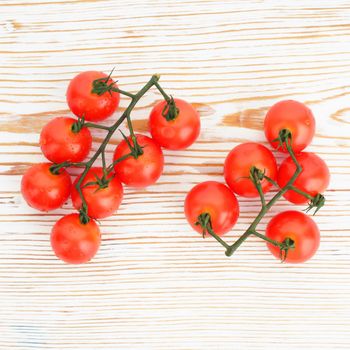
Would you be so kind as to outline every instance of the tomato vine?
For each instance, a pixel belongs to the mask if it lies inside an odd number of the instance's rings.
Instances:
[[[106,126],[90,122],[85,122],[84,116],[79,117],[76,123],[71,127],[74,132],[80,131],[82,127],[86,127],[107,130],[106,136],[93,156],[88,161],[79,163],[67,162],[52,165],[50,169],[52,173],[58,173],[61,168],[65,168],[73,166],[85,168],[76,184],[76,189],[81,199],[82,204],[79,213],[80,221],[84,224],[88,223],[90,219],[88,215],[88,205],[82,191],[82,184],[87,174],[97,159],[101,154],[104,172],[102,179],[97,179],[96,184],[105,183],[107,175],[111,172],[116,164],[130,157],[138,158],[143,152],[142,148],[137,141],[131,120],[131,112],[142,97],[154,86],[159,90],[169,104],[170,108],[174,108],[173,99],[169,98],[161,87],[158,82],[161,76],[157,75],[153,75],[140,91],[135,94],[130,93],[115,87],[113,82],[108,84],[112,71],[108,77],[94,80],[91,92],[100,95],[114,91],[131,98],[131,101],[118,120],[110,126]],[[131,140],[133,144],[131,144],[122,132],[123,137],[128,143],[130,149],[130,153],[114,160],[112,164],[106,166],[105,161],[105,150],[108,143],[113,135],[125,120],[127,120]]]
[[[315,207],[314,215],[325,203],[325,197],[321,194],[319,194],[312,196],[307,193],[300,190],[293,186],[294,183],[303,170],[295,156],[292,146],[292,133],[286,129],[282,129],[277,140],[280,146],[286,149],[293,161],[296,167],[294,174],[283,188],[279,188],[277,192],[267,204],[266,201],[265,196],[262,190],[261,181],[265,179],[273,184],[273,185],[278,186],[276,182],[265,175],[263,171],[253,166],[250,171],[250,179],[259,193],[261,204],[261,209],[256,217],[246,230],[233,244],[229,244],[218,235],[215,232],[212,228],[210,214],[205,212],[201,213],[198,217],[196,224],[200,226],[203,231],[203,235],[208,234],[210,235],[224,247],[226,256],[231,256],[248,237],[253,235],[272,244],[280,249],[281,260],[283,261],[287,258],[289,250],[295,248],[295,243],[293,239],[288,236],[284,241],[280,242],[271,239],[256,230],[258,224],[275,203],[289,190],[297,190],[298,193],[310,200],[306,211],[309,211]]]

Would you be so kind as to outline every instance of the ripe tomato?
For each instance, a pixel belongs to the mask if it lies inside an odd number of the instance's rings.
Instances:
[[[73,132],[72,127],[76,120],[72,118],[64,117],[57,117],[46,124],[41,131],[40,142],[41,149],[45,157],[49,160],[55,163],[61,163],[66,161],[73,162],[80,162],[84,160],[90,152],[92,141],[92,137],[88,128],[84,127],[78,132]]]
[[[316,154],[308,152],[303,152],[296,156],[296,158],[303,170],[294,183],[295,187],[313,196],[317,195],[319,193],[321,194],[325,191],[329,184],[330,177],[329,170],[325,162],[319,157]],[[296,171],[296,167],[291,157],[287,157],[281,164],[278,172],[277,181],[280,187],[284,187]],[[303,204],[309,201],[306,197],[291,190],[289,190],[283,195],[287,200],[295,204]]]
[[[185,213],[187,220],[195,231],[202,233],[203,231],[200,225],[194,225],[198,220],[199,215],[206,213],[210,214],[212,229],[218,235],[222,235],[230,231],[238,219],[239,213],[239,204],[233,192],[228,187],[221,183],[214,181],[208,181],[199,184],[192,188],[186,197],[184,207]]]
[[[99,167],[94,167],[89,170],[82,183],[82,192],[88,206],[88,216],[95,219],[101,219],[112,215],[118,209],[123,197],[123,188],[118,178],[112,174],[109,174],[108,179],[109,181],[105,188],[100,188],[99,185],[95,184],[84,187],[87,183],[96,182],[96,175],[100,180],[103,175],[103,169]],[[82,207],[81,199],[75,187],[79,179],[79,176],[74,182],[71,196],[74,207],[78,210]]]
[[[86,224],[81,223],[78,214],[74,213],[65,216],[58,220],[51,230],[51,246],[56,256],[67,263],[78,264],[87,262],[93,258],[99,249],[101,238],[100,230],[95,221],[91,220]]]
[[[295,248],[290,249],[287,254],[286,262],[295,263],[300,263],[304,262],[312,257],[318,249],[320,241],[320,236],[318,228],[314,221],[308,216],[303,213],[296,211],[286,211],[274,216],[267,226],[266,232],[266,236],[271,239],[282,242],[287,238],[293,239]],[[267,243],[268,248],[275,257],[280,258],[280,249],[270,243]]]
[[[250,169],[254,166],[264,173],[265,175],[274,180],[276,179],[277,171],[277,166],[276,161],[271,151],[264,146],[258,143],[248,142],[249,143],[244,143],[237,146],[229,153],[225,161],[224,170],[224,176],[227,184],[235,193],[244,197],[257,197],[259,194],[252,181],[249,177],[250,175]],[[264,193],[270,189],[272,185],[264,178],[261,182],[262,189]]]
[[[115,165],[115,170],[120,181],[129,186],[136,187],[145,187],[154,184],[158,179],[162,173],[164,164],[164,157],[161,149],[153,139],[144,135],[138,134],[135,135],[139,145],[143,148],[143,154],[135,158],[131,156]],[[114,161],[123,156],[130,153],[130,149],[126,141],[124,139],[116,148],[114,154]],[[133,146],[133,143],[129,136],[128,140]]]
[[[198,112],[192,107],[192,105],[181,99],[173,99],[178,110],[178,114],[175,119],[168,121],[162,114],[167,105],[167,101],[162,101],[155,105],[151,112],[149,121],[150,131],[153,139],[161,146],[167,149],[175,150],[184,149],[190,146],[198,138],[200,131],[200,120]]]
[[[84,118],[89,121],[101,121],[112,115],[118,107],[120,99],[120,93],[111,91],[99,95],[92,92],[93,86],[93,82],[97,79],[106,78],[107,81],[108,76],[102,72],[94,71],[87,71],[79,74],[73,78],[69,84],[66,94],[67,102],[70,109],[76,116]],[[114,82],[110,79],[105,83],[108,85]]]
[[[292,134],[292,148],[296,154],[301,151],[310,144],[315,132],[315,119],[310,109],[302,103],[292,100],[284,100],[286,101],[281,101],[273,105],[269,110],[265,118],[264,125],[265,135],[267,139],[274,148],[278,148],[279,143],[273,140],[279,137],[279,132],[283,129],[289,130]],[[287,151],[284,147],[280,149],[285,152]]]
[[[56,209],[62,206],[69,197],[71,189],[71,180],[69,174],[63,169],[60,170],[59,174],[53,174],[50,170],[51,163],[39,163],[41,164],[36,164],[29,168],[22,177],[21,186],[21,192],[28,205],[38,210],[44,211],[48,211]]]

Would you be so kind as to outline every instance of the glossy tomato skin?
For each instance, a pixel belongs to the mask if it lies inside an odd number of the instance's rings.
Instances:
[[[275,180],[277,175],[277,166],[275,158],[270,150],[269,150],[264,146],[258,143],[248,142],[239,145],[232,149],[225,160],[224,169],[224,175],[226,182],[231,189],[237,194],[244,197],[258,197],[259,194],[253,183],[249,178],[250,174],[250,170],[253,166],[266,173],[264,174],[274,180]],[[261,183],[264,194],[273,186],[264,178]]]
[[[279,132],[283,129],[288,129],[292,134],[292,147],[295,153],[300,152],[310,144],[315,132],[315,119],[310,109],[302,103],[292,100],[285,100],[274,104],[268,111],[264,123],[264,129],[266,138],[274,148],[278,148],[278,142],[272,141],[279,137]],[[286,152],[288,151],[284,148],[280,148],[281,151]]]
[[[56,222],[51,231],[51,246],[56,256],[60,259],[68,263],[77,264],[85,263],[91,260],[95,255],[99,249],[101,238],[100,229],[94,220],[90,220],[86,225],[81,223],[78,214],[74,213],[65,216]]]
[[[92,137],[88,128],[84,127],[78,132],[73,132],[72,127],[76,120],[68,117],[57,117],[47,123],[43,128],[40,135],[40,143],[41,149],[45,157],[52,162],[57,163],[61,163],[66,161],[73,162],[81,162],[86,158],[90,151],[92,143]]]
[[[120,205],[123,197],[123,188],[118,178],[113,174],[109,174],[108,179],[111,179],[106,188],[100,188],[96,185],[83,186],[90,182],[96,182],[96,176],[101,179],[103,175],[103,171],[101,167],[94,167],[89,170],[82,183],[82,192],[87,203],[88,207],[88,216],[95,219],[101,219],[112,215],[116,212]],[[71,196],[74,207],[78,210],[82,207],[81,199],[75,187],[79,179],[79,176],[74,182]]]
[[[327,188],[329,184],[330,178],[329,170],[325,162],[315,154],[310,152],[302,152],[295,157],[303,169],[301,173],[297,178],[293,185],[297,188],[313,196],[317,195],[318,193],[322,194]],[[287,157],[281,164],[278,172],[277,181],[280,187],[284,187],[296,171],[296,167],[291,157]],[[295,204],[304,204],[310,200],[292,190],[288,190],[284,195],[287,200]]]
[[[213,229],[216,234],[221,236],[230,231],[237,221],[239,214],[239,205],[235,195],[226,185],[215,181],[208,181],[199,184],[193,187],[186,197],[184,207],[185,215],[187,220],[194,230],[202,234],[202,228],[198,225],[194,225],[198,220],[198,216],[201,214],[206,213],[210,214],[212,226]]]
[[[289,250],[285,261],[291,263],[301,263],[310,259],[316,252],[319,246],[320,240],[320,235],[319,230],[315,222],[308,216],[301,212],[295,211],[286,211],[276,215],[269,223],[266,230],[266,236],[271,239],[282,242],[288,237],[294,241],[295,248]],[[280,251],[278,247],[276,247],[270,243],[266,243],[270,251],[276,258],[280,259]]]
[[[161,146],[167,149],[176,150],[184,149],[192,145],[199,135],[200,131],[200,118],[198,112],[194,109],[192,105],[183,100],[175,98],[177,99],[174,99],[176,107],[178,108],[179,112],[177,116],[174,120],[167,121],[165,117],[161,114],[168,103],[164,100],[155,105],[151,112],[149,122],[150,132],[154,140]]]
[[[61,207],[69,197],[71,189],[71,180],[69,175],[63,168],[58,175],[52,174],[49,167],[53,165],[52,163],[39,163],[41,164],[36,164],[29,168],[22,177],[21,186],[21,192],[28,205],[40,211],[50,211]]]
[[[139,134],[135,134],[138,143],[143,149],[143,154],[136,159],[134,157],[130,157],[116,164],[115,169],[116,174],[120,181],[129,186],[141,188],[146,187],[155,183],[163,172],[164,162],[164,157],[160,146],[151,138],[147,136]],[[115,160],[131,152],[125,140],[123,140],[116,148],[114,154],[114,160]],[[131,138],[129,137],[129,141],[133,145]]]
[[[96,93],[92,93],[94,79],[107,78],[108,76],[104,73],[96,71],[87,71],[79,74],[70,81],[66,94],[67,102],[70,109],[76,116],[85,118],[85,120],[95,122],[104,120],[112,115],[118,107],[120,99],[120,94],[117,92],[106,92],[101,95],[97,95]],[[110,78],[107,83],[108,85],[113,82]],[[117,87],[116,83],[114,86]]]

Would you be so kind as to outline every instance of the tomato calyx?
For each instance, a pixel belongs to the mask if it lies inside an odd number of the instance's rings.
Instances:
[[[308,204],[308,207],[303,211],[308,212],[314,208],[316,208],[313,214],[314,216],[325,204],[325,198],[322,194],[318,193],[317,195],[312,198]]]
[[[86,202],[84,201],[83,200],[81,209],[79,211],[79,218],[80,222],[84,225],[88,224],[90,220],[90,218],[87,213],[88,212],[88,208]]]
[[[162,116],[168,121],[170,121],[175,120],[179,113],[179,109],[177,107],[173,97],[171,95],[170,98],[167,99],[163,109],[162,112]]]
[[[275,139],[271,141],[274,142],[278,142],[277,150],[281,149],[283,150],[287,150],[287,148],[291,145],[292,137],[292,133],[287,129],[281,129],[279,132],[279,136]]]
[[[201,213],[198,217],[197,222],[195,222],[196,227],[197,226],[199,225],[202,229],[202,235],[204,239],[207,232],[208,234],[208,231],[212,230],[211,222],[211,218],[209,213]]]
[[[316,208],[313,214],[314,215],[325,205],[325,201],[326,201],[325,197],[321,193],[317,193],[314,197],[308,193],[303,191],[297,187],[293,186],[290,186],[289,189],[303,196],[308,199],[309,199],[308,206],[304,211],[307,213],[313,209]]]
[[[288,237],[287,238],[283,240],[279,247],[280,249],[280,258],[281,262],[284,262],[287,258],[288,253],[290,249],[295,249],[295,241]]]
[[[121,133],[130,150],[130,155],[136,159],[144,153],[143,149],[144,147],[145,146],[140,146],[134,133],[132,132],[130,137],[132,141],[133,144],[132,145],[128,137],[120,130]]]
[[[250,175],[249,177],[254,184],[258,183],[256,182],[261,182],[265,177],[266,170],[263,171],[258,168],[254,166],[253,165],[250,169]]]
[[[83,188],[96,185],[98,186],[95,192],[97,192],[97,191],[108,187],[109,183],[112,181],[115,176],[116,175],[113,175],[107,178],[108,173],[106,172],[108,171],[104,171],[104,175],[101,178],[94,174],[96,181],[92,181],[88,182],[81,187]]]
[[[209,213],[204,212],[199,215],[196,222],[195,223],[196,226],[200,225],[203,231],[202,230],[203,236],[204,239],[206,234],[206,233],[210,234],[213,238],[221,244],[226,250],[225,255],[229,256],[233,253],[230,253],[232,249],[232,246],[231,246],[225,242],[222,238],[217,235],[212,228],[211,219],[211,217]]]
[[[92,84],[92,88],[91,93],[98,94],[96,95],[100,96],[107,92],[112,93],[114,86],[115,85],[117,81],[112,80],[111,77],[112,74],[115,68],[115,66],[111,71],[109,75],[106,77],[95,79]],[[109,80],[111,80],[111,83],[108,84]],[[118,90],[119,89],[115,90],[118,91]]]
[[[85,124],[85,119],[84,115],[80,117],[78,117],[78,120],[74,123],[72,124],[71,129],[73,133],[79,133],[84,126]]]
[[[69,164],[68,162],[63,162],[65,163],[55,164],[51,165],[49,169],[50,173],[54,175],[58,175],[62,172],[60,172],[61,168],[63,168]]]

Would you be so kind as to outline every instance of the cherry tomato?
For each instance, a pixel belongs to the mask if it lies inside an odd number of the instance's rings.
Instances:
[[[325,162],[319,157],[316,154],[308,152],[303,152],[296,156],[296,158],[303,170],[294,183],[295,187],[313,196],[317,195],[318,193],[322,194],[328,187],[330,178],[329,170]],[[296,171],[296,167],[291,157],[287,157],[281,164],[278,172],[277,181],[280,187],[284,187]],[[295,204],[303,204],[309,201],[306,197],[291,190],[289,190],[283,195],[287,200]]]
[[[184,207],[185,213],[187,220],[194,230],[202,234],[203,229],[198,225],[194,225],[198,220],[199,215],[206,213],[210,214],[212,229],[218,235],[222,235],[230,231],[238,219],[239,213],[239,205],[235,195],[226,185],[215,181],[208,181],[199,184],[192,188],[186,197]]]
[[[84,179],[81,186],[82,188],[82,192],[88,206],[88,216],[95,219],[101,219],[113,215],[118,209],[123,197],[123,188],[118,178],[114,174],[110,174],[107,178],[108,182],[105,187],[102,188],[97,184],[85,186],[87,183],[96,182],[96,176],[101,180],[103,176],[103,169],[99,167],[94,167],[89,170]],[[79,176],[73,184],[72,193],[72,200],[74,207],[78,210],[82,207],[81,199],[75,187],[79,179]]]
[[[21,186],[21,192],[28,205],[40,211],[48,211],[56,209],[62,206],[69,197],[71,189],[71,180],[69,174],[62,168],[57,175],[52,173],[50,170],[51,163],[39,163],[41,164],[36,164],[29,168],[22,177]]]
[[[296,154],[301,151],[309,145],[315,133],[315,119],[310,109],[302,103],[292,100],[284,100],[286,101],[281,101],[273,105],[269,110],[265,118],[264,125],[265,134],[267,139],[274,148],[278,148],[279,143],[273,140],[278,139],[279,133],[283,128],[289,130],[292,134],[292,148]],[[284,147],[279,149],[285,152],[287,151]]]
[[[178,115],[172,120],[167,121],[163,114],[164,108],[166,112],[167,105],[167,101],[161,101],[152,109],[149,122],[150,130],[153,139],[161,146],[167,149],[176,150],[184,149],[190,146],[198,138],[200,131],[200,120],[198,112],[192,107],[192,105],[181,99],[173,99],[178,110]]]
[[[92,92],[93,86],[93,82],[98,79],[105,78],[107,85],[113,83],[112,78],[108,80],[108,76],[102,72],[94,71],[87,71],[79,74],[73,78],[69,84],[66,95],[68,105],[70,109],[76,116],[84,118],[89,121],[101,121],[111,116],[118,107],[120,99],[120,94],[117,92],[109,91],[99,95]]]
[[[93,258],[99,249],[101,238],[100,229],[94,220],[90,220],[86,225],[81,223],[78,214],[74,213],[65,216],[59,219],[53,227],[51,233],[51,246],[56,256],[60,259],[68,263],[77,264],[88,262]]]
[[[276,180],[277,170],[277,166],[276,161],[271,151],[264,146],[258,143],[248,142],[249,143],[244,143],[237,146],[229,153],[225,161],[224,170],[224,175],[226,182],[231,189],[237,194],[244,197],[257,197],[259,194],[252,181],[249,177],[251,168],[254,166],[257,168],[267,176],[273,180]],[[261,182],[263,192],[265,193],[273,186],[264,178]]]
[[[90,152],[92,141],[92,137],[88,128],[84,127],[78,132],[73,132],[72,127],[76,120],[72,118],[64,117],[57,117],[46,124],[41,131],[40,142],[41,149],[45,157],[49,160],[55,163],[61,163],[65,161],[74,162],[80,162],[84,160]]]
[[[296,211],[285,211],[272,218],[267,227],[266,232],[266,236],[271,239],[282,242],[287,238],[293,239],[295,248],[290,249],[287,254],[286,262],[295,263],[300,263],[304,262],[312,257],[318,249],[320,241],[319,229],[313,220],[308,216],[303,213]],[[280,258],[280,249],[270,243],[267,243],[268,248],[275,257]]]
[[[164,164],[164,157],[161,149],[153,139],[144,135],[138,134],[135,135],[139,145],[143,148],[143,154],[135,158],[131,156],[115,165],[115,170],[120,181],[129,186],[136,187],[145,187],[154,184],[158,179],[162,173]],[[114,160],[118,159],[123,156],[130,153],[130,149],[126,141],[124,139],[116,148],[114,154]],[[133,143],[129,136],[128,140],[133,146]]]

